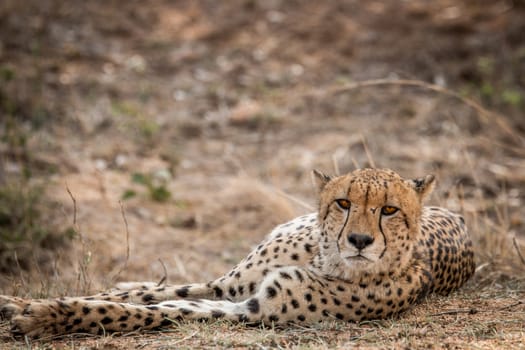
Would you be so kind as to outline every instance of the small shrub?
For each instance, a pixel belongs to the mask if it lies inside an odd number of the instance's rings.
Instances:
[[[172,197],[171,193],[167,187],[167,182],[170,176],[170,174],[165,171],[154,174],[133,173],[132,177],[132,182],[139,185],[144,186],[147,190],[149,198],[157,202],[167,202]],[[127,189],[122,195],[122,199],[128,199],[136,196],[137,192],[131,189]]]
[[[75,231],[71,228],[60,230],[55,229],[51,219],[44,215],[43,208],[51,205],[44,198],[44,187],[30,184],[26,181],[10,181],[0,184],[0,273],[13,273],[19,269],[29,270],[33,264],[38,264],[40,269],[44,270],[50,265],[54,250],[67,244],[75,236]]]

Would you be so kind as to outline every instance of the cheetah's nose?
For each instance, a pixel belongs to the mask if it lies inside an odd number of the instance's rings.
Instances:
[[[351,233],[348,237],[348,241],[358,249],[361,250],[365,248],[369,245],[373,243],[374,239],[374,238],[370,236],[365,234]]]

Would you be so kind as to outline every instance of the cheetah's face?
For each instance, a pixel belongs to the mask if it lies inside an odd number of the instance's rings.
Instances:
[[[330,263],[353,273],[366,271],[377,273],[406,264],[410,258],[413,245],[419,233],[419,220],[424,197],[430,193],[433,187],[434,177],[430,175],[420,180],[405,180],[391,170],[363,169],[332,179],[320,173],[315,173],[320,190],[319,220],[322,230],[320,249]]]

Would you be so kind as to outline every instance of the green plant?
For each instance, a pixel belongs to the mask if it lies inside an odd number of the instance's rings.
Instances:
[[[13,272],[19,268],[28,270],[32,262],[39,264],[41,268],[50,252],[65,244],[74,237],[75,231],[71,228],[60,230],[55,229],[48,217],[44,215],[43,207],[50,207],[45,199],[43,186],[30,184],[27,180],[18,180],[14,181],[8,181],[0,185],[0,272],[6,273]]]
[[[164,174],[164,172],[156,174],[150,174],[136,173],[132,174],[132,182],[144,186],[147,190],[150,198],[155,201],[160,202],[164,202],[168,201],[171,197],[171,192],[167,188],[167,178]],[[126,199],[131,198],[137,195],[136,191],[128,189],[122,194],[122,199]]]
[[[158,123],[150,117],[134,103],[126,101],[116,101],[112,103],[112,112],[115,117],[124,117],[126,121],[125,124],[128,128],[134,131],[142,140],[148,144],[154,143],[161,129]]]
[[[515,89],[511,89],[509,88],[504,90],[503,91],[501,97],[502,99],[505,103],[514,107],[518,107],[523,104],[524,100],[524,95],[519,91]]]
[[[479,83],[473,83],[469,89],[470,93],[477,93],[486,104],[491,105],[499,105],[514,108],[518,108],[522,106],[525,100],[522,89],[519,87],[519,83],[513,79],[505,78],[495,69],[497,61],[494,57],[482,56],[477,59],[476,66],[477,72],[479,76]],[[516,56],[520,57],[519,51]]]

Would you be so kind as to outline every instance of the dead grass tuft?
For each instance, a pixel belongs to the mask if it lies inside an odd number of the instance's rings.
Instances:
[[[311,207],[290,195],[286,194],[272,186],[245,176],[239,176],[229,180],[219,192],[213,196],[213,201],[206,206],[204,211],[197,211],[201,231],[208,231],[213,227],[220,227],[227,232],[249,232],[255,230],[259,232],[268,232],[275,226],[296,216],[298,211],[291,202],[290,197],[295,203],[300,202],[303,207]]]

